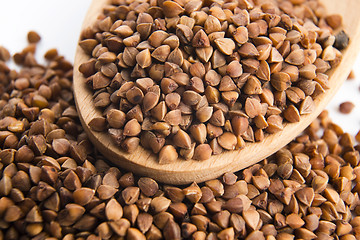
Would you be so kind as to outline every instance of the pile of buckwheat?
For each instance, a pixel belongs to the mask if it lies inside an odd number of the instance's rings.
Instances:
[[[315,107],[313,99],[330,87],[326,71],[337,66],[342,57],[341,50],[347,47],[349,39],[345,32],[341,30],[342,20],[340,15],[327,15],[324,6],[317,0],[279,0],[275,1],[247,0],[214,1],[192,0],[161,0],[156,1],[112,0],[110,5],[106,6],[94,25],[84,30],[81,37],[80,45],[89,58],[79,69],[93,93],[93,105],[103,113],[103,117],[95,117],[88,125],[95,131],[107,131],[117,145],[127,152],[134,152],[139,144],[159,155],[159,163],[170,163],[179,158],[203,160],[227,150],[243,148],[246,142],[262,141],[266,135],[282,131],[284,118],[287,122],[300,122],[301,115],[311,113]]]
[[[48,62],[45,66],[38,64],[34,56],[36,45],[31,40],[29,46],[12,57],[22,67],[19,71],[9,69],[5,63],[11,58],[9,52],[0,46],[0,239],[12,240],[23,239],[45,240],[60,239],[68,240],[121,239],[133,240],[158,239],[175,240],[179,239],[210,240],[221,240],[244,239],[248,240],[329,239],[351,240],[360,239],[360,203],[359,196],[360,186],[359,145],[355,145],[352,137],[331,121],[325,111],[300,136],[272,156],[242,171],[224,174],[221,178],[210,180],[204,183],[181,186],[163,185],[150,178],[137,176],[112,166],[92,146],[80,124],[72,95],[72,65],[53,49],[44,54]],[[323,136],[318,135],[319,130],[323,130]],[[356,138],[360,142],[360,132]]]

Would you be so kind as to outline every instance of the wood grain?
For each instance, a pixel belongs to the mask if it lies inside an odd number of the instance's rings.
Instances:
[[[264,141],[260,143],[248,143],[244,149],[235,151],[228,151],[220,155],[216,155],[205,161],[187,160],[187,161],[180,159],[173,164],[165,165],[158,164],[156,155],[139,146],[135,153],[131,154],[121,151],[119,147],[115,146],[107,133],[101,133],[90,130],[88,124],[91,119],[96,116],[101,116],[101,112],[94,107],[91,90],[85,85],[83,76],[78,70],[79,65],[89,59],[80,47],[77,48],[74,67],[74,92],[77,107],[82,124],[90,139],[98,150],[112,162],[116,165],[140,175],[148,176],[165,183],[174,184],[186,184],[194,181],[199,182],[218,177],[226,172],[234,172],[245,168],[259,161],[272,154],[284,146],[292,140],[300,133],[318,116],[338,90],[347,77],[354,63],[360,48],[360,15],[358,11],[360,8],[360,1],[356,0],[323,0],[322,2],[326,5],[329,13],[338,13],[342,15],[344,28],[351,39],[349,46],[343,53],[343,59],[339,66],[330,72],[330,84],[331,88],[315,100],[316,108],[312,114],[302,116],[300,122],[296,123],[286,124],[283,131],[266,137]],[[93,0],[84,21],[83,29],[92,24],[100,13],[103,6],[107,4],[109,0]]]

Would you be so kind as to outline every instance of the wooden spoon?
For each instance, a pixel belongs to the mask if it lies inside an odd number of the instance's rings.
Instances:
[[[343,26],[345,31],[350,37],[350,44],[343,53],[343,59],[339,66],[329,72],[330,89],[315,99],[316,108],[314,112],[308,115],[303,115],[298,123],[285,124],[283,131],[267,136],[262,142],[256,143],[247,143],[245,148],[241,150],[227,151],[219,155],[214,155],[210,159],[203,161],[178,159],[175,163],[164,165],[158,164],[157,156],[149,151],[139,146],[135,152],[131,154],[126,153],[114,144],[107,133],[94,132],[89,127],[88,123],[95,117],[101,116],[101,112],[94,107],[91,90],[85,84],[84,77],[78,70],[80,64],[88,60],[89,58],[80,47],[77,47],[74,69],[74,91],[76,103],[80,119],[84,128],[90,139],[99,151],[117,166],[121,167],[140,175],[148,176],[162,182],[172,184],[184,184],[196,181],[199,182],[219,177],[226,172],[234,172],[245,168],[262,160],[275,152],[284,146],[292,140],[299,134],[318,116],[338,90],[348,75],[360,49],[360,15],[358,12],[360,8],[360,1],[356,0],[323,0],[329,14],[330,13],[340,13],[343,17]],[[93,0],[84,21],[83,29],[93,24],[97,17],[101,12],[104,6],[108,4],[110,0]]]

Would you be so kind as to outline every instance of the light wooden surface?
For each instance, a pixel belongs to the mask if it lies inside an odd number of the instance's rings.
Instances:
[[[259,143],[248,143],[244,149],[235,151],[227,151],[220,155],[216,155],[205,161],[187,160],[187,161],[180,159],[173,164],[165,165],[158,164],[156,155],[145,149],[140,146],[134,154],[128,154],[113,144],[107,133],[101,133],[90,130],[88,124],[91,119],[96,116],[101,116],[101,112],[94,107],[91,90],[86,87],[83,76],[78,70],[79,65],[89,59],[80,47],[77,48],[74,67],[74,90],[75,98],[81,122],[90,139],[98,150],[111,161],[118,166],[143,176],[148,176],[165,183],[174,184],[184,184],[194,182],[199,182],[218,177],[227,172],[234,172],[245,168],[259,161],[272,154],[284,146],[305,129],[318,115],[325,107],[347,77],[350,71],[360,49],[360,16],[359,12],[360,6],[360,1],[356,0],[323,0],[322,2],[326,5],[329,13],[340,13],[343,17],[344,28],[351,39],[349,46],[343,53],[343,59],[339,66],[330,73],[330,84],[331,88],[315,100],[316,108],[312,114],[302,116],[299,123],[287,124],[282,132],[270,135],[263,141]],[[101,11],[102,7],[108,3],[108,0],[93,0],[84,21],[83,28],[92,24]]]

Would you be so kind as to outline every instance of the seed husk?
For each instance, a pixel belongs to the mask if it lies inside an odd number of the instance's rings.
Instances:
[[[179,125],[181,120],[181,111],[177,109],[175,110],[170,111],[167,113],[166,114],[164,118],[165,122],[169,123],[171,125]]]
[[[232,33],[234,34],[233,35],[234,39],[237,43],[242,44],[246,43],[248,40],[248,29],[246,27],[242,26],[241,26],[237,28],[236,27],[236,31]]]
[[[270,81],[272,85],[275,89],[279,91],[283,91],[287,89],[291,85],[290,76],[286,73],[282,72],[278,72],[271,75],[271,79]]]
[[[135,228],[128,228],[127,231],[127,239],[132,240],[138,239],[140,240],[144,240],[146,239],[145,235],[144,235],[140,232],[141,231]]]
[[[74,171],[70,171],[64,180],[64,185],[67,189],[71,190],[75,190],[81,187],[81,183],[80,180],[77,175]]]
[[[305,224],[305,223],[298,214],[294,213],[289,215],[286,218],[286,222],[291,228],[295,229],[299,228]]]
[[[121,147],[126,151],[130,153],[132,153],[136,150],[139,145],[140,141],[140,139],[136,137],[129,137],[131,138],[127,138],[121,143]]]
[[[224,126],[225,124],[225,117],[223,111],[219,109],[220,110],[215,111],[209,121],[212,124],[216,126]]]
[[[170,36],[163,41],[163,44],[169,45],[172,49],[174,49],[178,47],[179,47],[179,39],[176,35],[172,35]]]
[[[204,24],[204,28],[206,33],[209,34],[215,32],[217,32],[221,30],[221,25],[219,20],[215,17],[211,15],[209,16],[208,16]]]
[[[148,37],[148,41],[154,48],[159,47],[162,43],[169,35],[169,34],[161,30],[159,30],[154,32]]]
[[[79,204],[79,205],[83,206],[87,204],[91,201],[94,196],[95,192],[93,189],[83,187],[83,188],[78,189],[74,191],[73,196],[75,203]]]
[[[191,147],[191,139],[189,135],[184,131],[180,129],[174,136],[173,138],[176,145],[177,146],[181,148],[188,149],[192,148]]]
[[[203,107],[196,111],[196,117],[199,121],[203,123],[208,121],[211,117],[213,112],[213,107]]]
[[[151,215],[147,213],[140,213],[137,218],[137,224],[138,226],[140,231],[144,234],[149,230],[152,225],[153,218],[152,215]]]
[[[225,91],[232,91],[237,89],[237,88],[233,80],[228,76],[224,76],[220,81],[219,89],[221,92]],[[241,65],[240,64],[237,68],[240,68],[241,73],[242,71]],[[231,67],[227,70],[234,72]]]
[[[199,144],[195,149],[193,158],[197,160],[206,160],[210,158],[212,151],[210,145],[206,144]]]
[[[192,142],[191,147],[190,149],[180,149],[180,152],[179,152],[182,157],[187,160],[188,159],[192,159],[194,154],[195,147],[195,143],[193,143]]]
[[[265,61],[260,61],[260,65],[258,71],[257,69],[256,75],[257,77],[263,80],[268,81],[270,80],[270,68],[267,62]]]
[[[191,126],[189,130],[190,130],[191,135],[194,139],[196,141],[199,143],[204,143],[206,139],[206,133],[207,135],[206,128],[205,124],[199,124]]]
[[[179,226],[175,221],[171,220],[169,220],[165,225],[163,230],[163,234],[165,239],[172,239],[177,240],[181,239],[181,231]]]
[[[243,88],[244,93],[251,95],[256,94],[260,94],[262,93],[262,89],[260,81],[256,77],[252,76],[249,76],[247,80],[244,87]]]
[[[162,45],[158,47],[151,53],[151,57],[152,57],[159,61],[164,62],[165,62],[170,53],[170,46],[166,45]],[[151,65],[151,62],[150,63]]]
[[[248,227],[254,230],[256,229],[260,220],[260,216],[258,212],[253,210],[247,210],[242,213],[242,215]]]
[[[313,99],[311,97],[307,96],[302,102],[299,109],[299,113],[302,114],[308,114],[314,111],[315,107],[315,105]]]
[[[12,185],[11,178],[9,176],[5,175],[5,177],[4,175],[0,181],[0,192],[2,196],[6,196],[11,193],[10,192],[12,189]]]
[[[220,146],[227,150],[234,150],[237,144],[237,140],[235,135],[229,132],[225,132],[220,136],[218,138],[218,142]]]
[[[154,109],[157,105],[160,97],[157,93],[151,92],[147,92],[144,97],[143,102],[143,110],[144,112],[148,112],[150,110]],[[153,111],[157,113],[157,111],[155,110]],[[155,113],[154,115],[156,115]]]
[[[299,201],[307,206],[310,206],[314,198],[314,190],[311,188],[305,188],[301,189],[295,193],[297,198]]]
[[[111,199],[107,204],[105,208],[105,214],[107,218],[109,221],[113,221],[120,220],[122,216],[123,212],[123,210],[121,206],[115,199]]]
[[[283,128],[282,122],[282,118],[280,116],[276,115],[272,115],[267,118],[267,122],[269,125],[267,129],[266,130],[271,133],[277,132],[282,130]]]
[[[224,55],[219,51],[221,50],[216,50],[218,49],[214,50],[213,54],[211,58],[211,61],[213,68],[218,68],[224,66],[226,64],[226,60]]]
[[[226,55],[231,55],[233,52],[235,48],[235,44],[232,39],[226,38],[219,38],[214,41],[217,47],[220,51]]]
[[[192,46],[197,48],[201,48],[210,47],[210,42],[208,37],[204,31],[204,30],[201,29],[195,34],[192,40]]]
[[[146,49],[140,52],[136,55],[136,60],[140,67],[145,68],[149,67],[151,65],[152,61],[151,62],[151,57],[149,49]]]
[[[124,127],[124,132],[122,133],[126,136],[137,136],[141,131],[141,127],[137,120],[136,119],[132,119],[126,123]]]
[[[184,10],[178,3],[171,1],[165,1],[163,4],[164,10],[164,14],[165,12],[166,17],[175,17],[182,13]]]
[[[191,65],[189,70],[191,75],[195,77],[203,78],[204,77],[206,72],[205,73],[205,68],[203,64],[199,62],[197,62]]]
[[[251,118],[255,118],[257,116],[261,114],[261,106],[260,101],[254,98],[247,98],[246,102],[245,103],[245,111],[247,115]]]
[[[171,93],[167,95],[166,94],[165,101],[166,105],[172,110],[175,110],[179,105],[181,100],[181,96],[177,93]]]
[[[227,200],[223,206],[226,209],[232,213],[241,213],[243,211],[244,207],[244,206],[243,202],[241,198],[236,198],[237,197]]]
[[[298,103],[305,98],[305,93],[299,88],[295,87],[291,87],[286,90],[286,95],[289,100],[296,104],[297,103]]]
[[[209,46],[209,47],[200,48],[196,48],[195,51],[197,55],[200,59],[201,60],[204,62],[209,62],[210,59],[213,53],[213,47]]]
[[[134,204],[138,199],[140,194],[140,189],[137,187],[130,186],[126,188],[122,191],[122,197],[125,203],[128,205]],[[125,208],[124,211],[125,213]]]
[[[213,70],[211,70],[207,72],[205,76],[205,83],[211,86],[216,86],[220,83],[221,79],[221,76]]]
[[[175,161],[178,157],[178,153],[177,153],[175,148],[174,147],[170,145],[166,145],[160,150],[159,157],[159,163],[162,164],[168,164]]]
[[[239,97],[239,93],[235,91],[230,91],[228,92],[223,92],[221,95],[222,98],[225,104],[226,104],[230,107],[233,107]]]
[[[144,177],[139,179],[138,184],[141,191],[141,192],[147,196],[151,197],[152,196],[157,192],[159,188],[157,182],[150,178]]]
[[[193,33],[191,29],[186,25],[182,24],[178,24],[177,26],[176,24],[176,35],[178,36],[179,40],[185,44],[189,44],[191,41],[193,37]]]
[[[8,208],[7,209],[4,215],[4,221],[8,222],[8,223],[17,221],[19,219],[23,216],[23,214],[21,210],[18,206],[14,205],[13,205]]]
[[[285,119],[290,122],[294,123],[295,122],[299,122],[300,120],[300,114],[298,110],[294,105],[291,105],[287,107],[283,114]]]
[[[116,59],[116,54],[115,54],[111,52],[105,52],[101,54],[100,55],[98,58],[99,61],[106,64],[107,63],[111,63],[115,61]]]
[[[144,97],[144,93],[142,92],[140,88],[136,87],[133,87],[127,91],[126,94],[126,98],[130,103],[135,104],[140,104],[142,101]]]
[[[259,55],[259,53],[255,46],[251,43],[247,42],[241,46],[238,51],[241,57],[258,57]]]
[[[107,117],[106,119],[110,126],[114,128],[120,128],[124,126],[126,119],[126,117],[125,113],[119,110],[113,109],[112,109],[107,113]]]
[[[301,65],[303,64],[305,60],[305,56],[303,51],[302,49],[298,49],[293,51],[287,56],[288,57],[284,60],[288,63],[294,65]]]

